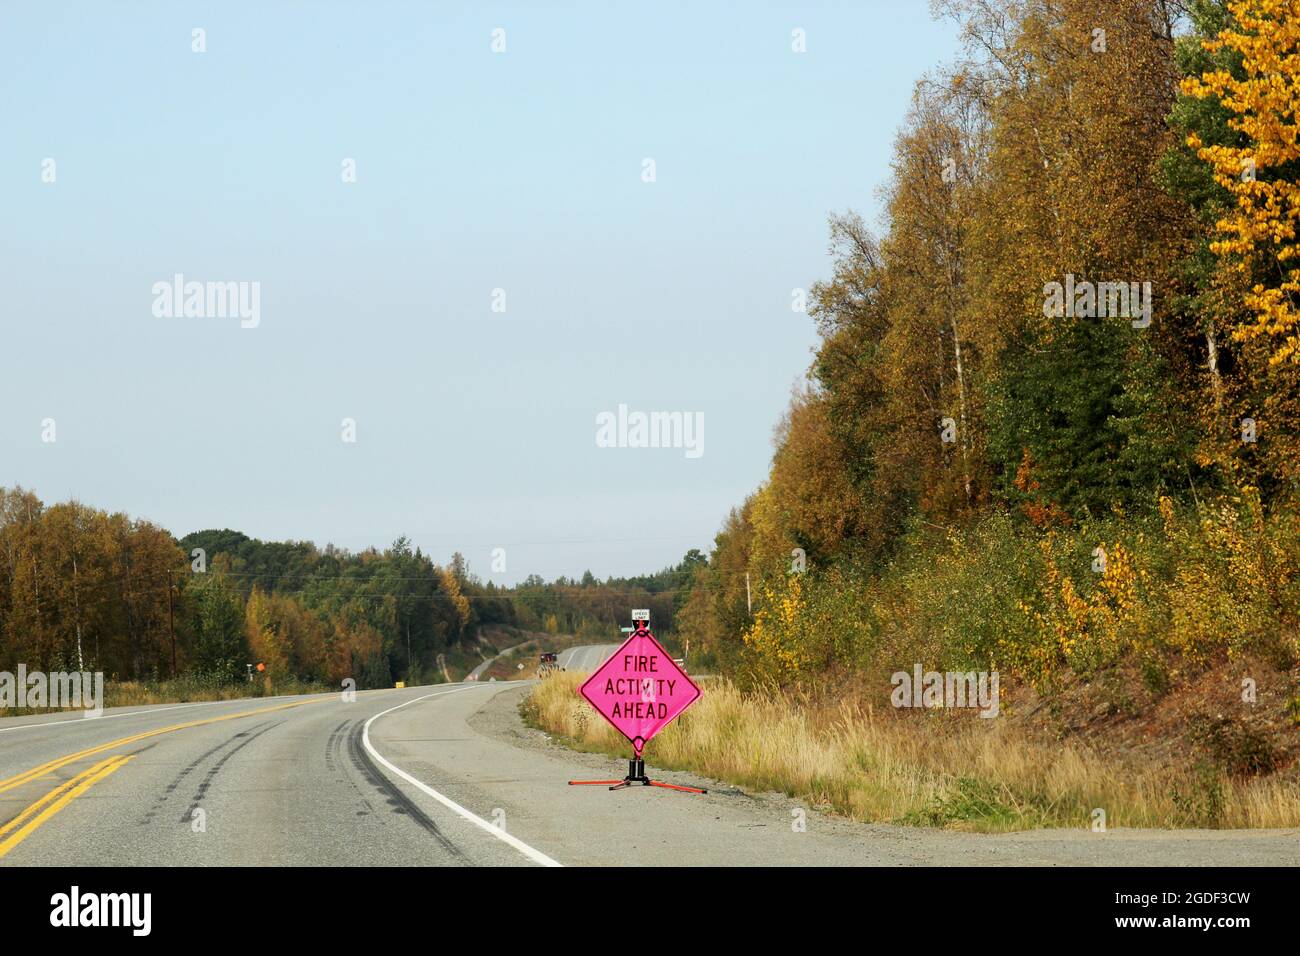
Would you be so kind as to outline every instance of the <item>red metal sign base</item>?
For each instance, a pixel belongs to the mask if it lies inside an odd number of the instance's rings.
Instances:
[[[707,789],[695,788],[672,784],[651,779],[646,775],[644,760],[638,756],[630,760],[628,774],[621,780],[569,780],[568,785],[607,785],[609,790],[618,790],[629,787],[637,782],[644,786],[650,786],[690,793],[703,794],[708,793]]]

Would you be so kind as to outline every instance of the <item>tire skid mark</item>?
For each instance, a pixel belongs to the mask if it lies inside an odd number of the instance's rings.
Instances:
[[[326,751],[326,765],[339,778],[346,781],[355,793],[357,799],[364,808],[355,812],[357,816],[376,815],[376,809],[357,782],[353,773],[348,772],[343,762],[343,743],[347,736],[347,728],[353,721],[345,720],[335,728],[327,742]]]
[[[340,739],[348,723],[346,719],[332,730],[326,744],[325,759],[327,769],[332,772],[338,772],[338,758],[340,751]]]
[[[77,752],[60,756],[0,781],[0,794],[36,780],[41,779],[62,768],[86,758],[146,739],[152,738],[186,729],[234,720],[266,713],[286,710],[324,701],[325,697],[316,697],[249,711],[244,711],[153,729],[90,747]]]
[[[247,736],[251,732],[265,726],[269,722],[264,722],[222,740],[196,758],[181,770],[173,780],[166,786],[162,795],[157,798],[141,820],[140,825],[149,825],[166,802],[183,783],[187,777],[209,758],[226,747]],[[156,746],[152,742],[149,747]]]
[[[434,837],[458,862],[467,863],[461,851],[441,830],[436,823],[415,804],[405,793],[387,778],[364,750],[361,742],[364,721],[356,720],[348,737],[349,753],[354,763],[364,776],[384,797],[395,813],[409,817]]]
[[[286,721],[282,719],[269,724],[254,732],[255,728],[237,735],[233,739],[245,738],[235,746],[229,750],[209,769],[199,784],[189,808],[181,818],[180,822],[188,825],[193,818],[194,811],[200,807],[201,803],[213,781],[222,768],[234,755],[263,734],[283,724]]]

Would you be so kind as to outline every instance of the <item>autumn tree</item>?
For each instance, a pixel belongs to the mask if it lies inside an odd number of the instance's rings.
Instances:
[[[750,566],[758,576],[786,574],[794,562],[824,562],[835,556],[845,539],[863,532],[865,513],[860,494],[850,481],[846,447],[839,442],[829,425],[829,406],[824,396],[811,389],[796,391],[775,436],[776,447],[769,480],[755,497],[752,514],[754,534]]]
[[[1296,350],[1296,221],[1300,172],[1296,142],[1295,5],[1198,0],[1192,8],[1194,31],[1180,46],[1180,63],[1186,76],[1171,120],[1185,138],[1187,148],[1171,150],[1166,163],[1170,190],[1196,210],[1201,224],[1196,254],[1185,261],[1197,307],[1207,325],[1228,335],[1212,357],[1215,389],[1203,457],[1242,482],[1261,488],[1267,499],[1291,495],[1300,472],[1300,434],[1291,426],[1300,412],[1300,354]]]
[[[1196,386],[1194,370],[1203,359],[1197,331],[1167,307],[1178,287],[1170,263],[1186,254],[1191,218],[1187,208],[1164,190],[1157,177],[1159,161],[1174,138],[1165,121],[1177,82],[1172,8],[1149,0],[1028,0],[1020,4],[965,0],[944,5],[963,22],[971,47],[960,88],[988,111],[987,156],[967,246],[971,307],[982,320],[990,373],[985,376],[991,467],[1001,496],[1014,498],[1014,480],[1028,451],[1044,495],[1070,509],[1105,512],[1113,505],[1152,507],[1156,489],[1186,491],[1190,480],[1185,464],[1196,433],[1197,416],[1182,397]],[[1151,315],[1132,307],[1120,314],[1056,315],[1046,307],[1048,284],[1066,282],[1069,276],[1081,282],[1137,282]]]
[[[1227,5],[1232,18],[1216,37],[1203,41],[1207,52],[1229,51],[1237,57],[1241,69],[1216,68],[1184,80],[1183,92],[1198,99],[1216,99],[1229,113],[1227,125],[1245,139],[1236,143],[1207,143],[1194,131],[1188,142],[1213,169],[1215,181],[1231,195],[1234,205],[1216,224],[1220,238],[1210,247],[1250,281],[1243,301],[1252,315],[1234,332],[1241,341],[1267,336],[1272,342],[1272,363],[1300,362],[1300,245],[1295,228],[1300,217],[1300,106],[1300,4],[1294,0],[1234,0]]]
[[[889,289],[890,319],[884,358],[900,426],[917,431],[916,439],[906,443],[924,470],[924,510],[939,516],[956,508],[972,509],[982,492],[983,470],[981,464],[982,424],[976,389],[985,319],[970,309],[967,233],[975,216],[984,159],[986,116],[976,101],[963,94],[964,75],[928,77],[919,82],[905,128],[896,141],[892,183],[887,194],[889,233],[881,245]]]
[[[730,511],[717,535],[706,566],[695,570],[689,596],[678,613],[678,628],[682,636],[709,654],[725,669],[736,660],[741,650],[740,635],[750,622],[746,583],[754,535],[751,519],[755,499],[751,496],[744,504]]]

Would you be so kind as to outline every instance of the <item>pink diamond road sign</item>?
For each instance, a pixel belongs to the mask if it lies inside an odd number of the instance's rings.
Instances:
[[[580,694],[623,735],[632,743],[638,758],[646,743],[690,706],[702,693],[647,629],[638,629],[580,688]]]

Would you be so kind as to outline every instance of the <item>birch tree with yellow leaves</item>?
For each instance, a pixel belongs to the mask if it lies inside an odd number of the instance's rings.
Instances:
[[[1240,342],[1264,337],[1272,343],[1271,363],[1300,362],[1300,245],[1297,241],[1297,221],[1300,217],[1300,116],[1300,0],[1232,0],[1227,5],[1234,21],[1203,45],[1209,52],[1229,51],[1240,56],[1240,71],[1216,69],[1184,81],[1183,92],[1193,97],[1218,100],[1230,113],[1229,125],[1247,138],[1242,145],[1204,144],[1194,132],[1187,141],[1213,167],[1215,180],[1234,197],[1235,207],[1216,224],[1219,237],[1210,248],[1249,281],[1243,300],[1249,314],[1234,332]]]

